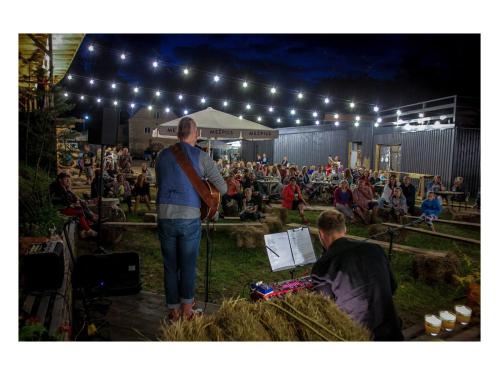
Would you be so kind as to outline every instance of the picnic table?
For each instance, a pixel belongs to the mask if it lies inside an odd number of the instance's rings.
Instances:
[[[271,193],[272,186],[282,182],[277,178],[263,178],[265,179],[261,179],[257,180],[257,182],[266,186],[267,187],[267,191],[268,192],[266,192],[269,196]]]
[[[455,196],[460,196],[466,194],[463,192],[445,191],[435,191],[434,193],[439,196],[443,196],[446,201],[448,205],[449,199],[450,197]]]
[[[338,186],[338,183],[336,183],[332,181],[312,181],[312,185],[319,186],[319,192],[318,196],[320,197],[320,200],[328,202],[331,197],[332,197],[332,193],[333,187]]]

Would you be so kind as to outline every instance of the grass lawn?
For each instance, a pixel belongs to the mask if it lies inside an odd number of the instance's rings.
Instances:
[[[284,271],[275,273],[271,272],[266,253],[264,249],[237,248],[235,238],[227,232],[219,231],[214,236],[210,292],[209,301],[217,303],[226,298],[238,296],[249,297],[249,284],[253,281],[262,280],[266,282],[290,279],[290,272]],[[399,286],[395,296],[396,305],[405,325],[409,326],[421,322],[425,313],[436,313],[441,309],[451,309],[456,302],[465,298],[464,287],[444,284],[430,286],[411,277],[412,255],[399,253],[393,253],[392,267]],[[141,229],[133,228],[126,231],[121,242],[110,249],[114,251],[134,251],[140,253],[143,289],[163,294],[163,267],[157,231],[153,229]],[[460,256],[460,275],[463,276],[479,270],[480,250],[479,246],[409,232],[404,244],[422,248],[451,251]],[[202,237],[199,256],[196,297],[199,302],[204,301],[204,284],[206,245],[205,236]],[[436,224],[437,231],[479,239],[479,230],[443,224]],[[368,233],[367,227],[360,225],[348,225],[348,233],[366,237]],[[95,243],[83,240],[78,243],[78,255],[95,249]],[[141,222],[146,208],[142,204],[137,214],[127,214],[128,221]],[[320,212],[306,211],[306,216],[314,226]],[[297,212],[289,212],[288,222],[301,223]],[[314,246],[318,257],[322,251],[318,240],[313,238]],[[303,267],[295,275],[300,276],[310,273],[310,267]]]

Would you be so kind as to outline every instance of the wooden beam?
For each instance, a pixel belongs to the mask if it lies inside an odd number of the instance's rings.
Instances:
[[[446,224],[453,224],[457,225],[475,227],[480,228],[480,223],[473,223],[469,222],[455,221],[451,220],[435,219],[434,222]],[[417,219],[420,217],[416,216],[404,216],[411,219]]]
[[[444,238],[459,241],[469,243],[480,245],[480,240],[472,239],[448,234],[426,230],[418,228],[408,227],[406,227],[402,230],[406,230],[418,233],[430,235],[432,236]],[[398,224],[392,223],[383,223],[383,225],[395,228],[402,228],[403,226]]]
[[[133,222],[106,222],[101,225],[108,227],[137,228],[157,228],[157,223]],[[221,228],[228,227],[226,228],[237,227],[241,227],[254,226],[258,227],[264,225],[259,222],[245,222],[243,223],[214,223],[214,224],[210,223],[210,226],[215,225],[215,228]],[[204,223],[201,225],[206,226]]]
[[[424,249],[393,243],[393,251],[410,254],[417,255],[422,255],[430,257],[445,258],[448,254],[448,252],[428,249]],[[351,235],[346,235],[345,237],[352,240],[363,241],[367,240],[368,243],[376,244],[384,248],[388,249],[391,243],[377,240],[368,240],[364,237],[362,237]],[[311,234],[318,235],[318,229],[312,226],[308,227]],[[293,228],[301,227],[302,225],[294,223],[291,223],[286,225]]]
[[[38,48],[39,48],[48,55],[50,54],[46,47],[37,39],[36,38],[33,34],[27,34],[28,37],[33,40],[33,41]]]

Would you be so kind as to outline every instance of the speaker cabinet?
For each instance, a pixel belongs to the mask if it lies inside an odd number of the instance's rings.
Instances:
[[[88,142],[91,144],[113,146],[117,144],[117,138],[119,119],[119,111],[113,108],[104,108],[91,119],[88,124]]]

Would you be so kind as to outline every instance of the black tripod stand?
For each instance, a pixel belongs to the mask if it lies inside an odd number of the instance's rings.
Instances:
[[[102,247],[102,208],[103,186],[104,162],[104,149],[105,145],[101,144],[100,170],[98,186],[98,224],[97,226],[98,230],[97,243],[97,247],[95,253],[99,254],[108,253],[110,252]]]
[[[419,217],[419,218],[412,221],[406,224],[405,224],[398,228],[394,228],[390,227],[385,231],[378,233],[374,234],[361,242],[368,242],[369,240],[378,238],[387,234],[389,235],[389,246],[388,255],[389,261],[391,261],[393,248],[393,243],[395,234],[408,227],[419,224],[425,221],[425,218],[421,217]]]

